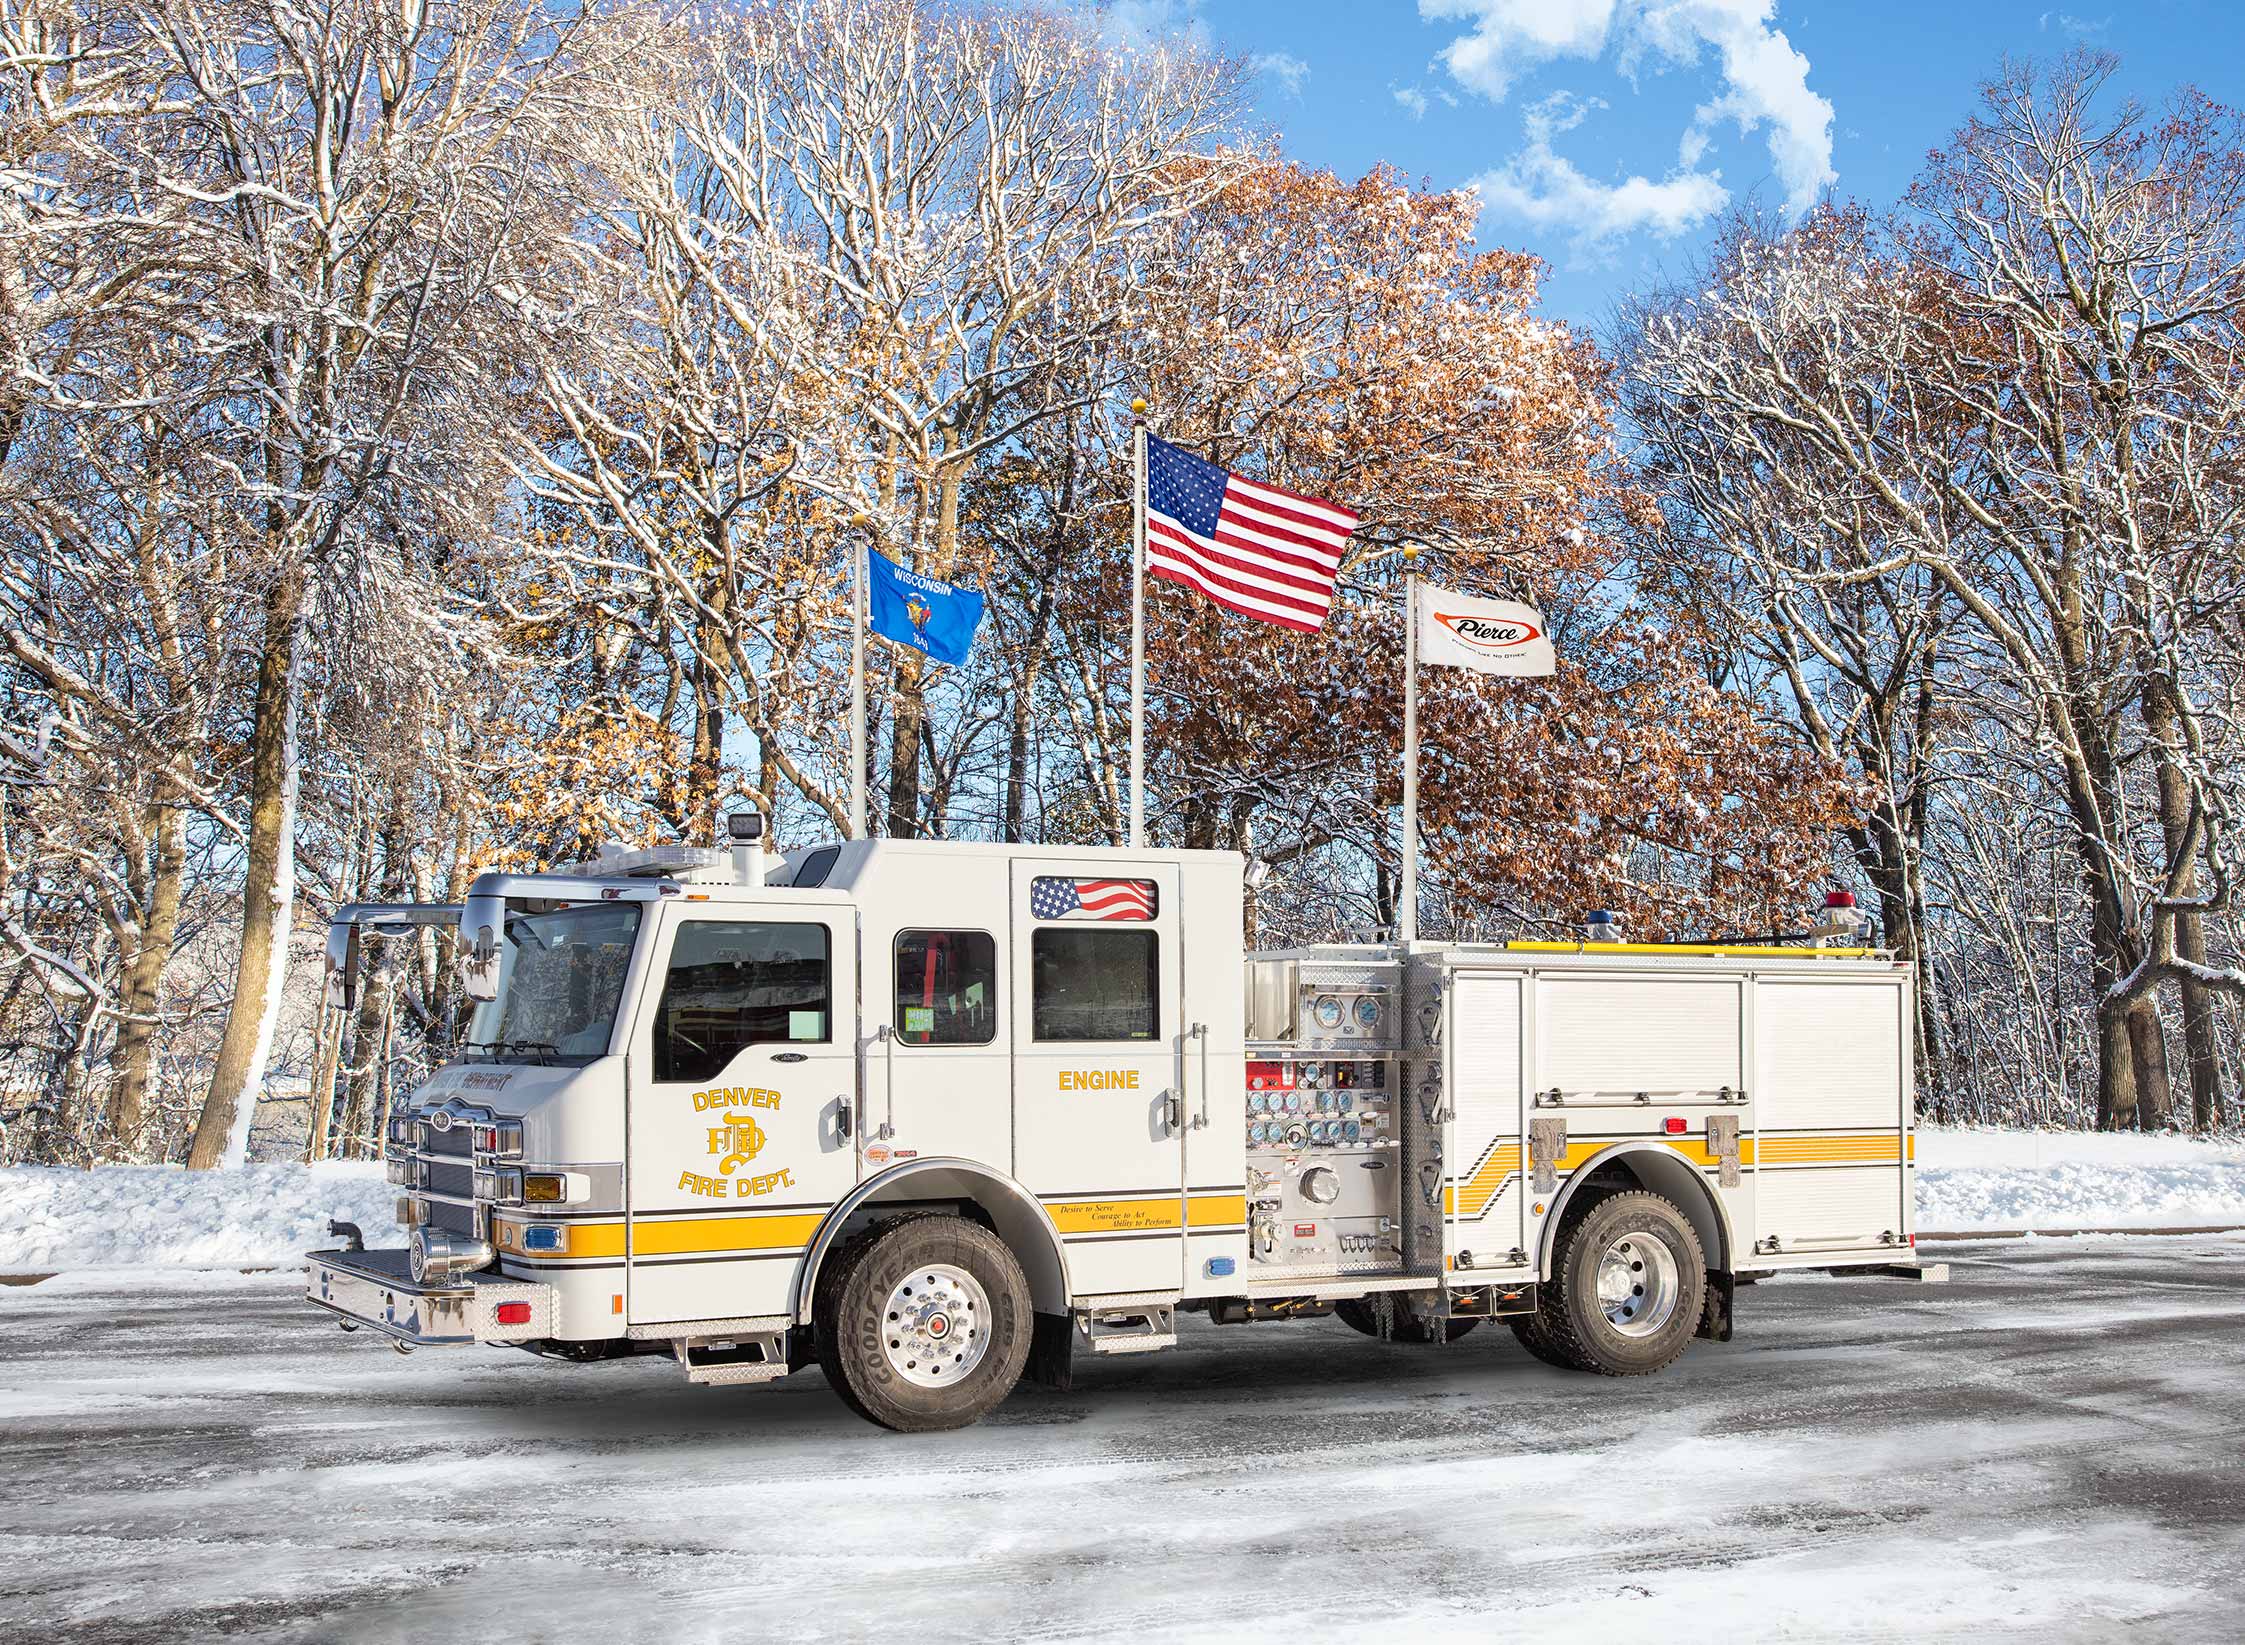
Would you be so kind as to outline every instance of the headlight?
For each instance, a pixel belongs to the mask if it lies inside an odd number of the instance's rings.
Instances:
[[[523,1197],[523,1174],[518,1168],[477,1168],[472,1174],[472,1192],[476,1199],[497,1204],[519,1203]]]

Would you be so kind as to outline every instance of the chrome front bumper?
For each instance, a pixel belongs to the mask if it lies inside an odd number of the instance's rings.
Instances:
[[[555,1290],[548,1285],[478,1273],[436,1286],[414,1283],[405,1249],[309,1252],[306,1298],[342,1318],[347,1326],[367,1326],[407,1346],[461,1346],[479,1343],[513,1343],[551,1338],[558,1334]],[[529,1304],[527,1320],[501,1325],[497,1311],[502,1304]]]

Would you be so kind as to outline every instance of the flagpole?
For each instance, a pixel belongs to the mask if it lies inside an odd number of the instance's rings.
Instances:
[[[1401,581],[1406,644],[1405,649],[1403,788],[1403,826],[1399,920],[1399,940],[1406,949],[1417,940],[1418,766],[1416,575],[1415,562],[1420,550],[1416,545],[1406,545],[1403,550],[1405,565]]]
[[[866,836],[866,706],[864,680],[866,616],[866,557],[870,540],[870,517],[862,512],[852,516],[849,523],[853,530],[852,571],[852,644],[850,722],[850,839],[863,840]]]
[[[1133,426],[1133,495],[1131,593],[1130,746],[1128,844],[1134,850],[1144,846],[1144,577],[1146,530],[1146,400],[1136,399],[1132,402]]]

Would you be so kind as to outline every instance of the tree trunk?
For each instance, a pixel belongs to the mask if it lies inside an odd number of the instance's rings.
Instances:
[[[920,805],[920,730],[925,709],[924,694],[925,660],[918,652],[900,646],[896,650],[892,689],[889,789],[886,830],[895,839],[917,836]]]
[[[113,1076],[109,1108],[110,1132],[131,1156],[137,1155],[154,1060],[156,1019],[161,1006],[161,986],[170,957],[182,901],[186,847],[185,815],[180,807],[160,803],[151,807],[155,850],[137,946],[126,971],[120,1005],[123,1014],[113,1056]]]
[[[2134,1127],[2136,1100],[2127,1010],[2101,997],[2105,985],[2100,979],[2100,998],[2096,1018],[2099,1056],[2098,1063],[2097,1128],[2110,1131]]]
[[[311,1088],[310,1114],[307,1126],[306,1158],[308,1163],[316,1163],[329,1157],[328,1137],[333,1118],[335,1084],[347,1019],[344,1012],[327,1010],[323,1005],[317,1015],[315,1062]]]
[[[338,1132],[338,1154],[353,1158],[356,1142],[365,1129],[375,1101],[382,1064],[391,967],[386,963],[368,967],[363,977],[353,1033],[343,1122]]]
[[[2137,1000],[2127,1011],[2127,1024],[2131,1049],[2132,1071],[2137,1092],[2136,1123],[2143,1131],[2166,1129],[2172,1122],[2172,1089],[2163,1018],[2155,994]]]
[[[306,578],[303,568],[291,565],[267,593],[251,737],[250,824],[237,981],[207,1093],[189,1151],[188,1167],[197,1170],[242,1163],[256,1101],[264,1080],[285,987],[295,891],[294,830],[298,790],[298,720]]]
[[[2180,722],[2172,682],[2160,673],[2146,681],[2143,712],[2156,772],[2159,813],[2170,868],[2190,851],[2191,796],[2188,779],[2173,756]],[[2201,984],[2186,978],[2180,985],[2187,1065],[2191,1084],[2194,1125],[2201,1131],[2217,1126],[2223,1106],[2223,1085],[2214,999]],[[2193,912],[2175,915],[2175,953],[2186,962],[2203,966],[2207,957],[2203,919]],[[2196,864],[2185,861],[2177,891],[2186,898],[2197,894]]]

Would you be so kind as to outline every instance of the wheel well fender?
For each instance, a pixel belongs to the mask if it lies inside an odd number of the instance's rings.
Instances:
[[[1726,1272],[1731,1266],[1732,1239],[1728,1217],[1701,1172],[1664,1143],[1643,1139],[1618,1143],[1600,1152],[1571,1174],[1555,1199],[1543,1224],[1537,1272],[1548,1278],[1559,1228],[1570,1203],[1580,1191],[1596,1183],[1642,1188],[1661,1195],[1678,1206],[1697,1235],[1710,1268]]]
[[[860,1183],[824,1217],[797,1269],[790,1311],[797,1324],[808,1324],[820,1267],[842,1235],[888,1205],[954,1202],[973,1207],[988,1226],[1005,1242],[1021,1266],[1037,1313],[1067,1313],[1071,1300],[1064,1246],[1055,1225],[1037,1198],[1009,1176],[967,1159],[937,1156],[908,1161]]]

